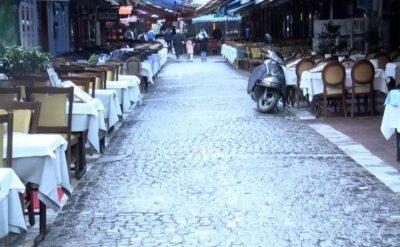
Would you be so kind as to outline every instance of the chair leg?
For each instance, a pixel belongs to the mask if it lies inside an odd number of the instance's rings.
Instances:
[[[28,183],[26,187],[26,199],[28,203],[27,211],[28,215],[29,225],[31,226],[35,225],[35,215],[34,210],[33,193],[32,184],[30,183]]]
[[[47,233],[46,216],[46,210],[47,210],[46,206],[43,202],[39,201],[40,205],[39,208],[39,235],[34,239],[35,247],[40,241],[44,240],[45,237]]]
[[[324,117],[327,118],[327,114],[328,100],[325,95],[324,98]]]
[[[345,118],[346,116],[347,118],[347,111],[346,98],[344,94],[342,97],[342,105]]]
[[[355,95],[353,94],[352,93],[351,106],[351,116],[353,119],[354,115],[354,105],[355,101],[354,103],[355,99]]]
[[[371,92],[369,98],[370,96],[370,103],[369,101],[370,105],[370,108],[371,116],[373,116],[375,112],[374,113],[375,109],[375,101],[374,92]]]

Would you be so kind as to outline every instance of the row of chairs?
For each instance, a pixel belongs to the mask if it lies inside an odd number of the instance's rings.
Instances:
[[[42,133],[61,134],[67,141],[66,157],[69,171],[75,171],[78,177],[82,172],[86,164],[85,155],[85,143],[84,132],[71,132],[72,118],[72,112],[74,100],[74,88],[38,87],[26,87],[25,92],[26,97],[25,101],[21,101],[21,95],[20,88],[0,88],[0,113],[2,113],[0,119],[7,122],[9,128],[7,132],[8,143],[7,144],[7,167],[12,168],[12,140],[13,132],[30,133]],[[31,227],[35,224],[35,215],[39,215],[39,229],[40,233],[36,240],[39,241],[43,239],[46,233],[46,205],[40,201],[39,206],[39,212],[34,212],[34,199],[33,194],[38,191],[38,185],[27,183],[25,194],[23,198],[24,211],[28,216]],[[74,163],[74,167],[70,166]],[[68,107],[66,112],[66,105]],[[3,143],[1,139],[0,143]]]
[[[354,108],[356,102],[360,112],[360,99],[362,98],[364,102],[364,105],[368,105],[370,114],[374,115],[375,95],[374,97],[373,83],[375,75],[375,69],[372,63],[368,60],[364,60],[354,63],[351,67],[352,86],[349,88],[345,88],[346,70],[345,64],[349,62],[348,60],[340,62],[334,60],[330,60],[323,66],[322,73],[322,78],[324,89],[323,94],[316,97],[317,115],[321,114],[320,110],[323,109],[324,115],[326,118],[328,105],[330,103],[334,103],[335,109],[339,100],[342,104],[342,108],[345,116],[347,116],[347,104],[346,99],[350,99],[351,109],[351,116],[354,117]],[[299,102],[303,93],[300,88],[300,79],[303,73],[312,69],[315,67],[315,61],[311,58],[304,58],[296,65],[296,74],[298,79],[296,89],[296,96],[297,106],[299,106]]]

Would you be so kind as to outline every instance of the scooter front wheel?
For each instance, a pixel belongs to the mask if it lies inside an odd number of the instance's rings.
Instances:
[[[266,89],[257,102],[257,108],[260,113],[268,113],[272,111],[272,110],[276,108],[279,100],[279,92],[275,90],[271,90]]]

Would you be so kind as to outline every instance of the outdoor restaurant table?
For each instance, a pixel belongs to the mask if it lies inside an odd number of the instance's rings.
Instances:
[[[155,76],[161,69],[160,57],[156,54],[153,54],[149,55],[147,60],[151,63],[152,69]]]
[[[60,207],[57,190],[59,185],[67,195],[71,196],[71,188],[65,151],[66,151],[68,143],[61,135],[55,134],[29,134],[13,132],[13,161],[12,168],[24,184],[29,182],[38,185],[38,199],[55,211],[59,211]],[[4,141],[3,149],[6,149],[6,137]],[[6,150],[3,150],[3,161],[5,158]]]
[[[141,68],[140,75],[147,77],[149,82],[152,84],[154,84],[153,78],[155,74],[155,71],[154,73],[153,68],[151,62],[148,60],[144,60],[146,61],[141,62],[142,70]]]
[[[386,65],[386,74],[388,77],[392,77],[396,82],[396,83],[400,83],[400,62],[391,62]]]
[[[122,104],[122,112],[124,113],[129,112],[131,104],[131,94],[129,89],[129,85],[123,81],[107,81],[107,89],[111,89],[116,91],[120,104]]]
[[[160,60],[161,66],[163,66],[167,63],[168,57],[168,49],[166,48],[162,48],[162,49],[158,51],[158,55],[160,55]]]
[[[25,187],[12,168],[0,168],[0,238],[5,236],[11,232],[21,234],[26,232],[26,226],[20,200],[19,193],[24,193]]]
[[[73,106],[72,121],[71,132],[77,132],[88,131],[88,140],[91,145],[96,149],[96,151],[100,152],[99,135],[99,130],[108,131],[105,123],[104,114],[104,108],[100,100],[96,99],[94,101],[89,103],[83,102],[74,102]]]
[[[9,78],[4,74],[0,73],[0,80],[6,80]]]
[[[304,71],[301,77],[300,83],[300,87],[303,91],[304,95],[308,95],[311,102],[314,95],[323,94],[323,89],[322,72],[316,72]],[[373,84],[374,90],[383,92],[384,93],[388,93],[388,89],[387,84],[390,81],[386,75],[385,71],[381,69],[375,69],[375,78]],[[345,86],[346,88],[350,88],[352,86],[351,69],[346,69],[346,73]]]
[[[121,110],[120,103],[117,92],[115,90],[109,89],[96,89],[95,93],[95,97],[101,101],[104,107],[104,115],[108,120],[108,128],[112,127],[113,126],[119,121],[119,117],[117,116],[122,116],[122,112]]]
[[[386,139],[388,139],[395,133],[396,129],[400,132],[400,90],[391,90],[388,95],[385,101],[385,109],[381,125],[381,131],[383,135]]]
[[[353,54],[355,55],[350,55],[349,58],[357,62],[362,60],[366,59],[366,55],[362,54]]]
[[[130,100],[135,103],[140,103],[142,100],[142,95],[140,91],[140,82],[141,84],[140,78],[134,75],[119,75],[119,80],[124,81],[129,85],[130,96],[131,96]]]

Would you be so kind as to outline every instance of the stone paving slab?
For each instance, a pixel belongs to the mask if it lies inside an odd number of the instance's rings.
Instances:
[[[221,58],[213,57],[205,63],[176,63],[170,61],[144,99],[143,105],[138,107],[126,118],[119,131],[111,141],[105,155],[121,158],[95,164],[76,188],[72,197],[58,216],[42,246],[400,246],[400,198],[383,184],[334,145],[297,118],[285,111],[270,115],[261,115],[256,112],[255,105],[246,94],[247,76],[220,62]]]

